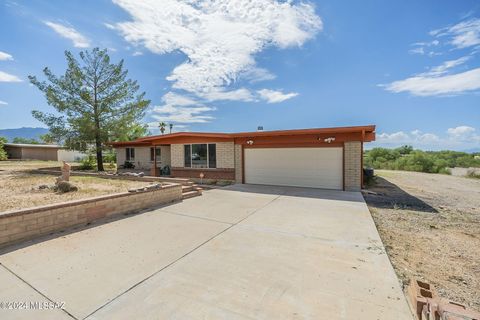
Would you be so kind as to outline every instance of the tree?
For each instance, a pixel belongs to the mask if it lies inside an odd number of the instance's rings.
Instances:
[[[165,130],[165,129],[167,125],[165,122],[160,122],[159,125],[160,131],[162,135],[164,134]]]
[[[47,134],[40,135],[39,137],[42,142],[46,144],[58,144],[59,142],[60,141],[56,140],[54,136],[49,133],[45,133]]]
[[[44,93],[48,103],[55,108],[59,115],[46,113],[37,110],[31,111],[34,117],[48,126],[53,139],[65,141],[65,145],[70,148],[76,147],[84,150],[93,144],[97,160],[97,170],[103,171],[103,158],[102,151],[106,142],[115,137],[121,136],[137,126],[150,102],[144,99],[145,93],[136,94],[140,87],[135,80],[127,79],[128,70],[123,69],[123,60],[116,64],[111,62],[106,49],[95,48],[90,51],[80,52],[80,62],[75,59],[71,52],[65,50],[65,55],[67,62],[67,69],[64,75],[55,76],[49,68],[42,70],[48,81],[40,81],[34,76],[29,76],[30,82],[37,87]]]
[[[23,144],[39,144],[40,142],[35,139],[26,138],[20,137],[15,137],[14,139],[13,137],[12,143]]]
[[[4,143],[8,142],[7,141],[7,139],[3,137],[0,137],[0,160],[6,160],[7,158],[7,154],[5,150],[4,149]]]

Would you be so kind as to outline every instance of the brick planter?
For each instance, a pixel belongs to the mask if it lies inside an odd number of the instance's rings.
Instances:
[[[0,213],[0,247],[31,239],[54,232],[62,231],[70,227],[84,225],[99,219],[137,211],[160,205],[182,200],[182,186],[178,184],[163,185],[160,189],[137,192],[127,192],[61,203],[56,204]]]

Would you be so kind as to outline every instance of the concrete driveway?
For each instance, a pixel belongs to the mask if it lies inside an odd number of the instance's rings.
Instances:
[[[147,212],[39,242],[0,255],[0,301],[42,301],[65,302],[65,309],[37,310],[0,310],[0,319],[254,319],[360,319],[403,320],[412,318],[398,282],[361,194],[313,189],[243,185],[205,191],[203,196]]]

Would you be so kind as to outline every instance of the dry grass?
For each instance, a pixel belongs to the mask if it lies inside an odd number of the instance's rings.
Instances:
[[[30,161],[2,161],[0,164],[0,193],[2,196],[0,202],[0,212],[45,205],[62,202],[127,191],[129,188],[133,188],[145,186],[146,182],[122,180],[115,180],[92,177],[71,177],[70,181],[79,188],[79,191],[61,194],[57,193],[50,189],[39,189],[38,186],[43,185],[54,186],[56,176],[40,174],[35,174],[29,173],[29,170],[50,166],[53,167],[60,165],[56,162]]]
[[[379,170],[376,183],[368,189],[378,194],[365,194],[366,200],[396,272],[405,285],[412,278],[422,279],[434,285],[442,296],[458,302],[466,304],[475,309],[480,309],[480,180],[445,175],[408,172]]]

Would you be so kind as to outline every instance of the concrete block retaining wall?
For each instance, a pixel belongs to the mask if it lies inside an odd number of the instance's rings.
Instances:
[[[142,210],[150,207],[170,203],[182,199],[182,186],[178,184],[163,185],[160,189],[132,193],[127,192],[61,203],[13,211],[9,211],[0,213],[0,247],[31,239],[54,232],[65,230],[70,227],[84,225],[93,221],[104,218]]]

